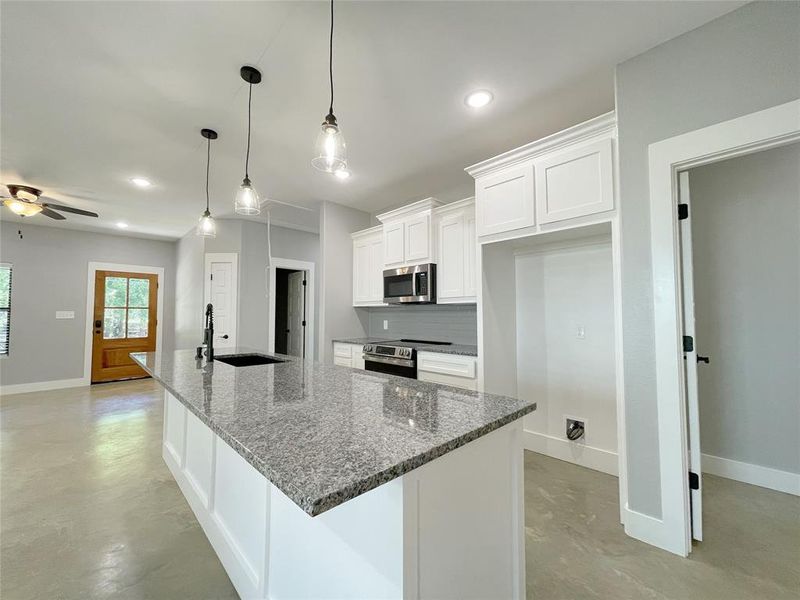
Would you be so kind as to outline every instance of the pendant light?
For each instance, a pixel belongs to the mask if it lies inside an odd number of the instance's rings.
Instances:
[[[253,67],[247,66],[243,66],[240,70],[240,74],[243,80],[248,83],[248,111],[247,144],[244,179],[236,194],[234,207],[237,214],[248,215],[258,215],[260,212],[260,201],[258,193],[251,183],[248,170],[249,166],[250,143],[251,133],[251,114],[252,86],[261,82],[261,73]]]
[[[206,208],[199,220],[196,231],[196,235],[204,237],[214,238],[216,235],[216,225],[209,209],[209,184],[210,162],[210,146],[211,140],[215,139],[219,136],[216,131],[209,129],[202,129],[201,134],[207,141],[207,157],[206,180]]]
[[[332,57],[333,49],[334,15],[333,0],[330,2],[330,30],[329,55],[330,101],[329,110],[321,126],[321,130],[316,141],[315,156],[312,160],[312,165],[319,170],[330,173],[334,173],[347,168],[346,146],[344,138],[339,128],[336,117],[333,113],[334,87],[333,80],[333,61]]]

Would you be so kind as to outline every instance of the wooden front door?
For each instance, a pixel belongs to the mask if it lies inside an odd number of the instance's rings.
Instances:
[[[95,282],[92,360],[92,383],[146,377],[148,376],[129,356],[130,352],[155,351],[156,345],[157,310],[157,275],[153,274],[109,271],[96,271]]]

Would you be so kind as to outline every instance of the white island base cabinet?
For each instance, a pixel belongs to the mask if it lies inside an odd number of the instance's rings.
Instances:
[[[522,599],[525,595],[522,444],[520,419],[313,518],[303,511],[169,393],[165,392],[163,456],[241,598],[300,599],[484,599],[489,598]]]

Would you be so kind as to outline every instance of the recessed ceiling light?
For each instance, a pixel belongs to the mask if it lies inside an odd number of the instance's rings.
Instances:
[[[351,175],[350,171],[346,169],[339,169],[334,172],[336,177],[342,180],[344,180],[348,179]]]
[[[121,221],[116,223],[116,226],[121,229],[125,229],[129,227],[129,225],[125,222],[124,222]]]
[[[480,108],[489,104],[493,99],[493,94],[487,90],[477,90],[466,96],[465,103],[472,108]]]
[[[134,177],[130,179],[131,183],[138,187],[142,188],[146,188],[152,186],[151,182],[147,179],[142,177]]]

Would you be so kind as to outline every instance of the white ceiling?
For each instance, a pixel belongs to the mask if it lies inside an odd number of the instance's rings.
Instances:
[[[198,132],[203,127],[215,128],[221,136],[212,145],[212,214],[231,215],[234,192],[243,177],[247,90],[238,73],[240,65],[253,64],[263,71],[264,81],[253,90],[253,136],[250,172],[253,183],[264,196],[314,207],[326,199],[372,212],[433,194],[447,202],[470,194],[471,178],[462,171],[465,166],[612,109],[614,65],[739,6],[744,2],[341,2],[336,4],[335,75],[335,111],[348,144],[351,179],[344,183],[309,166],[315,137],[328,105],[327,57],[328,3],[320,2],[1,2],[0,7],[0,182],[36,185],[52,198],[101,213],[99,222],[72,215],[63,223],[36,216],[36,223],[82,228],[114,228],[119,219],[130,223],[129,233],[178,238],[192,227],[204,207],[205,142]],[[494,92],[496,101],[481,111],[466,108],[463,96],[480,87]],[[313,226],[315,214],[282,208],[274,213],[275,219]],[[149,190],[135,189],[127,180],[140,174],[156,184]]]

